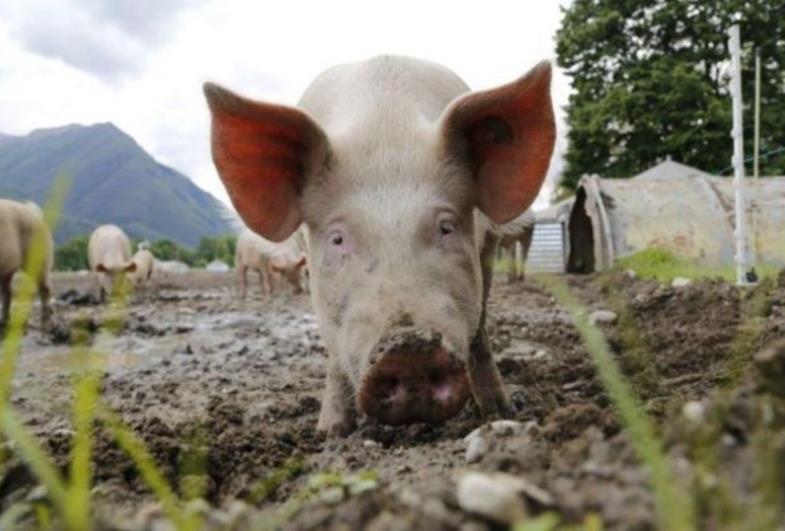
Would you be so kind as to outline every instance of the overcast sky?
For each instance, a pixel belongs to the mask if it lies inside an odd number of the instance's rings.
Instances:
[[[217,81],[249,97],[294,104],[312,78],[329,66],[382,53],[400,54],[430,59],[449,67],[476,89],[487,88],[513,80],[543,58],[555,59],[554,38],[560,19],[559,1],[503,1],[437,2],[400,0],[384,2],[363,1],[155,0],[1,0],[0,5],[0,133],[25,134],[34,129],[76,123],[112,122],[135,138],[154,158],[179,170],[223,201],[228,200],[209,157],[208,138],[209,118],[200,87],[205,80]],[[557,70],[553,87],[560,137],[557,152],[563,150],[562,109],[570,90],[566,78]],[[559,172],[558,152],[551,167],[552,176]]]

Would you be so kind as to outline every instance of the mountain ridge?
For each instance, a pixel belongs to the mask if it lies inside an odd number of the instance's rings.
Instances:
[[[23,136],[0,134],[0,196],[45,203],[56,175],[62,173],[70,177],[71,187],[66,197],[60,224],[54,234],[59,244],[74,236],[87,233],[102,223],[114,223],[120,226],[132,237],[142,239],[169,239],[188,246],[195,246],[202,237],[212,237],[232,232],[231,214],[219,200],[200,188],[182,173],[157,161],[129,135],[109,121],[90,125],[70,124],[57,127],[36,129]]]

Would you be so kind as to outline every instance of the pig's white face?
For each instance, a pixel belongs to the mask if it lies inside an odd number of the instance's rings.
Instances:
[[[482,282],[475,238],[473,207],[470,195],[470,176],[458,166],[436,163],[439,155],[425,142],[421,156],[410,153],[405,164],[362,165],[356,158],[343,164],[339,158],[341,151],[337,150],[329,171],[304,193],[304,216],[309,228],[312,298],[328,350],[337,354],[341,365],[355,387],[359,387],[375,355],[380,340],[402,322],[421,330],[441,334],[444,348],[467,363],[469,345],[480,320]],[[378,186],[363,186],[364,179],[357,179],[357,173],[365,175],[376,173]],[[400,161],[401,157],[392,152],[392,161]]]
[[[135,262],[129,262],[123,264],[108,266],[101,263],[96,267],[96,271],[99,275],[99,281],[102,288],[105,292],[110,294],[114,292],[115,288],[122,283],[127,282],[130,278],[132,282],[133,274],[137,268]]]
[[[487,369],[489,353],[477,371],[477,354],[486,340],[480,330],[486,285],[478,253],[484,233],[475,226],[475,208],[495,223],[507,223],[529,207],[538,192],[547,170],[555,136],[549,90],[550,66],[543,62],[517,81],[489,91],[470,93],[458,77],[438,65],[402,58],[383,57],[326,71],[312,84],[300,102],[304,110],[248,100],[209,83],[204,88],[212,114],[212,156],[234,205],[248,227],[270,240],[283,241],[303,223],[307,226],[312,298],[331,361],[326,398],[319,424],[324,428],[344,422],[346,404],[338,395],[352,393],[358,409],[389,424],[444,420],[457,413],[468,397],[470,384],[476,396],[488,396],[487,390],[501,385]]]

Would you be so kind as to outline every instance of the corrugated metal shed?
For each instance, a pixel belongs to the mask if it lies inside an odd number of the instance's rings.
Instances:
[[[559,221],[542,221],[535,224],[531,243],[526,260],[526,269],[535,272],[564,273],[566,264],[566,248],[564,223]]]
[[[616,259],[650,247],[665,248],[677,255],[703,263],[719,266],[733,264],[734,250],[733,180],[729,178],[714,177],[697,170],[685,172],[690,167],[667,161],[659,173],[648,170],[635,179],[601,179],[596,176],[585,177],[580,181],[568,222],[568,270],[572,272],[588,272],[609,267]],[[785,265],[785,177],[761,177],[756,181],[748,179],[750,211],[754,217],[754,235],[750,225],[750,251],[756,253],[758,261],[777,266]]]

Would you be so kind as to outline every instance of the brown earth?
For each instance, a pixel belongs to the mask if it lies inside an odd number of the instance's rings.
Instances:
[[[523,430],[488,434],[489,448],[468,465],[464,437],[483,423],[472,405],[444,424],[392,428],[367,422],[346,439],[327,439],[315,431],[326,359],[307,296],[281,295],[273,299],[237,301],[229,274],[189,273],[167,279],[133,302],[117,338],[97,332],[105,318],[104,310],[90,299],[88,279],[68,274],[55,277],[59,333],[45,339],[32,325],[23,345],[11,400],[28,426],[65,472],[72,435],[68,339],[78,327],[96,349],[108,353],[102,388],[104,399],[143,439],[165,476],[183,497],[201,492],[208,504],[191,503],[217,528],[281,527],[292,529],[493,529],[493,523],[460,510],[455,493],[455,475],[465,469],[503,472],[524,478],[548,494],[547,499],[526,496],[529,514],[554,512],[566,523],[580,523],[590,514],[598,515],[607,529],[654,529],[654,504],[646,470],[640,464],[570,319],[547,292],[533,285],[497,283],[491,296],[489,333]],[[785,278],[747,291],[714,280],[676,289],[618,274],[568,278],[569,285],[591,309],[611,309],[619,315],[616,323],[602,325],[617,358],[646,408],[657,422],[678,477],[694,496],[701,529],[733,528],[758,506],[762,472],[772,463],[785,464],[784,408],[780,402],[785,379],[777,379],[778,361],[767,360],[755,371],[752,355],[785,334]],[[152,529],[160,521],[152,495],[132,463],[100,425],[96,431],[94,496],[102,529]],[[18,458],[0,464],[0,512],[35,495],[35,480]],[[683,410],[687,401],[702,414],[698,420],[686,420]]]

